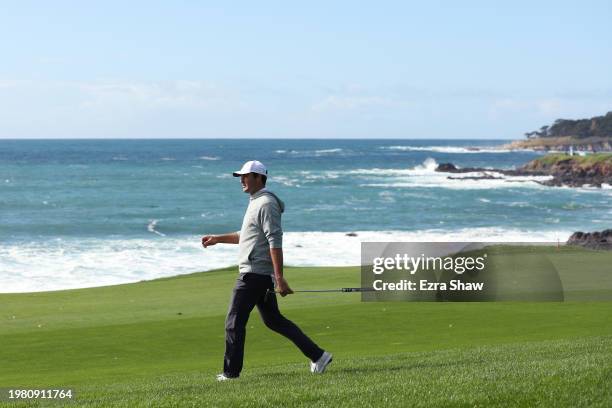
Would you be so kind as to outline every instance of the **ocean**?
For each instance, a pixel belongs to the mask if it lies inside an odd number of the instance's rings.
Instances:
[[[359,265],[361,241],[533,241],[564,242],[573,231],[601,230],[612,226],[612,188],[555,188],[536,184],[537,177],[505,177],[501,180],[451,180],[434,170],[438,163],[451,162],[462,167],[516,168],[543,153],[500,149],[505,140],[344,140],[240,139],[177,140],[0,140],[0,292],[23,292],[88,287],[139,281],[236,265],[237,246],[219,245],[203,249],[200,244],[201,235],[239,231],[248,196],[241,191],[239,180],[230,174],[248,160],[259,159],[269,168],[268,187],[287,203],[283,216],[285,259],[286,265]]]

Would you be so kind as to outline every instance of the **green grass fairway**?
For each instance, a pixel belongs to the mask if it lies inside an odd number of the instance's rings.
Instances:
[[[0,294],[0,387],[33,388],[73,387],[78,406],[321,406],[612,406],[612,302],[473,303],[423,302],[361,303],[359,294],[296,294],[279,300],[283,312],[323,347],[334,353],[334,361],[323,376],[310,375],[307,361],[289,341],[265,328],[255,310],[249,322],[244,370],[239,381],[216,383],[213,376],[221,370],[224,345],[224,318],[236,273],[235,268],[216,271],[125,285],[44,293]],[[321,268],[286,268],[285,273],[292,288],[311,289],[360,285],[359,267]],[[602,253],[578,249],[541,248],[560,269],[585,268]],[[0,406],[51,406],[55,403],[38,401],[28,403],[0,402]],[[600,285],[586,286],[580,290],[601,289]]]

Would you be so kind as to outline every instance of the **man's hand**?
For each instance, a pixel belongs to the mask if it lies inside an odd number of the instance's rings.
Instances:
[[[219,242],[217,236],[213,235],[207,235],[202,237],[201,241],[204,248],[217,244]]]
[[[283,248],[270,248],[270,253],[272,261],[276,283],[276,292],[280,294],[284,298],[286,295],[294,293],[289,286],[287,282],[283,276]]]
[[[214,245],[218,243],[233,244],[239,244],[239,233],[235,232],[225,234],[217,235],[207,235],[202,237],[201,241],[204,248]]]
[[[293,294],[294,293],[292,289],[289,286],[287,282],[284,277],[280,277],[279,279],[277,276],[276,283],[277,283],[276,288],[276,292],[280,294],[283,298],[284,297],[289,294]]]

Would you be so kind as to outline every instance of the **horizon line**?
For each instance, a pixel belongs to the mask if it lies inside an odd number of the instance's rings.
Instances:
[[[523,140],[514,138],[455,138],[433,137],[423,138],[407,137],[403,138],[399,137],[382,138],[370,137],[335,137],[331,138],[319,137],[306,137],[302,138],[286,137],[267,137],[263,138],[257,137],[107,137],[40,137],[10,138],[0,137],[0,141],[40,140],[497,140],[501,141],[514,140]]]

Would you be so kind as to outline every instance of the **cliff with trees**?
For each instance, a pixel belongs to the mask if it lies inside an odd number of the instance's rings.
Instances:
[[[573,137],[579,139],[585,139],[591,137],[595,137],[612,138],[612,111],[602,116],[597,116],[587,119],[580,119],[576,120],[566,119],[558,119],[550,126],[542,126],[539,131],[525,132],[525,136],[529,139],[537,137]]]
[[[552,151],[567,151],[571,149],[578,151],[601,152],[612,151],[612,111],[600,116],[596,116],[591,118],[574,120],[570,119],[557,119],[552,125],[543,126],[538,130],[525,133],[527,140],[516,141],[504,146],[511,149],[528,149]]]

